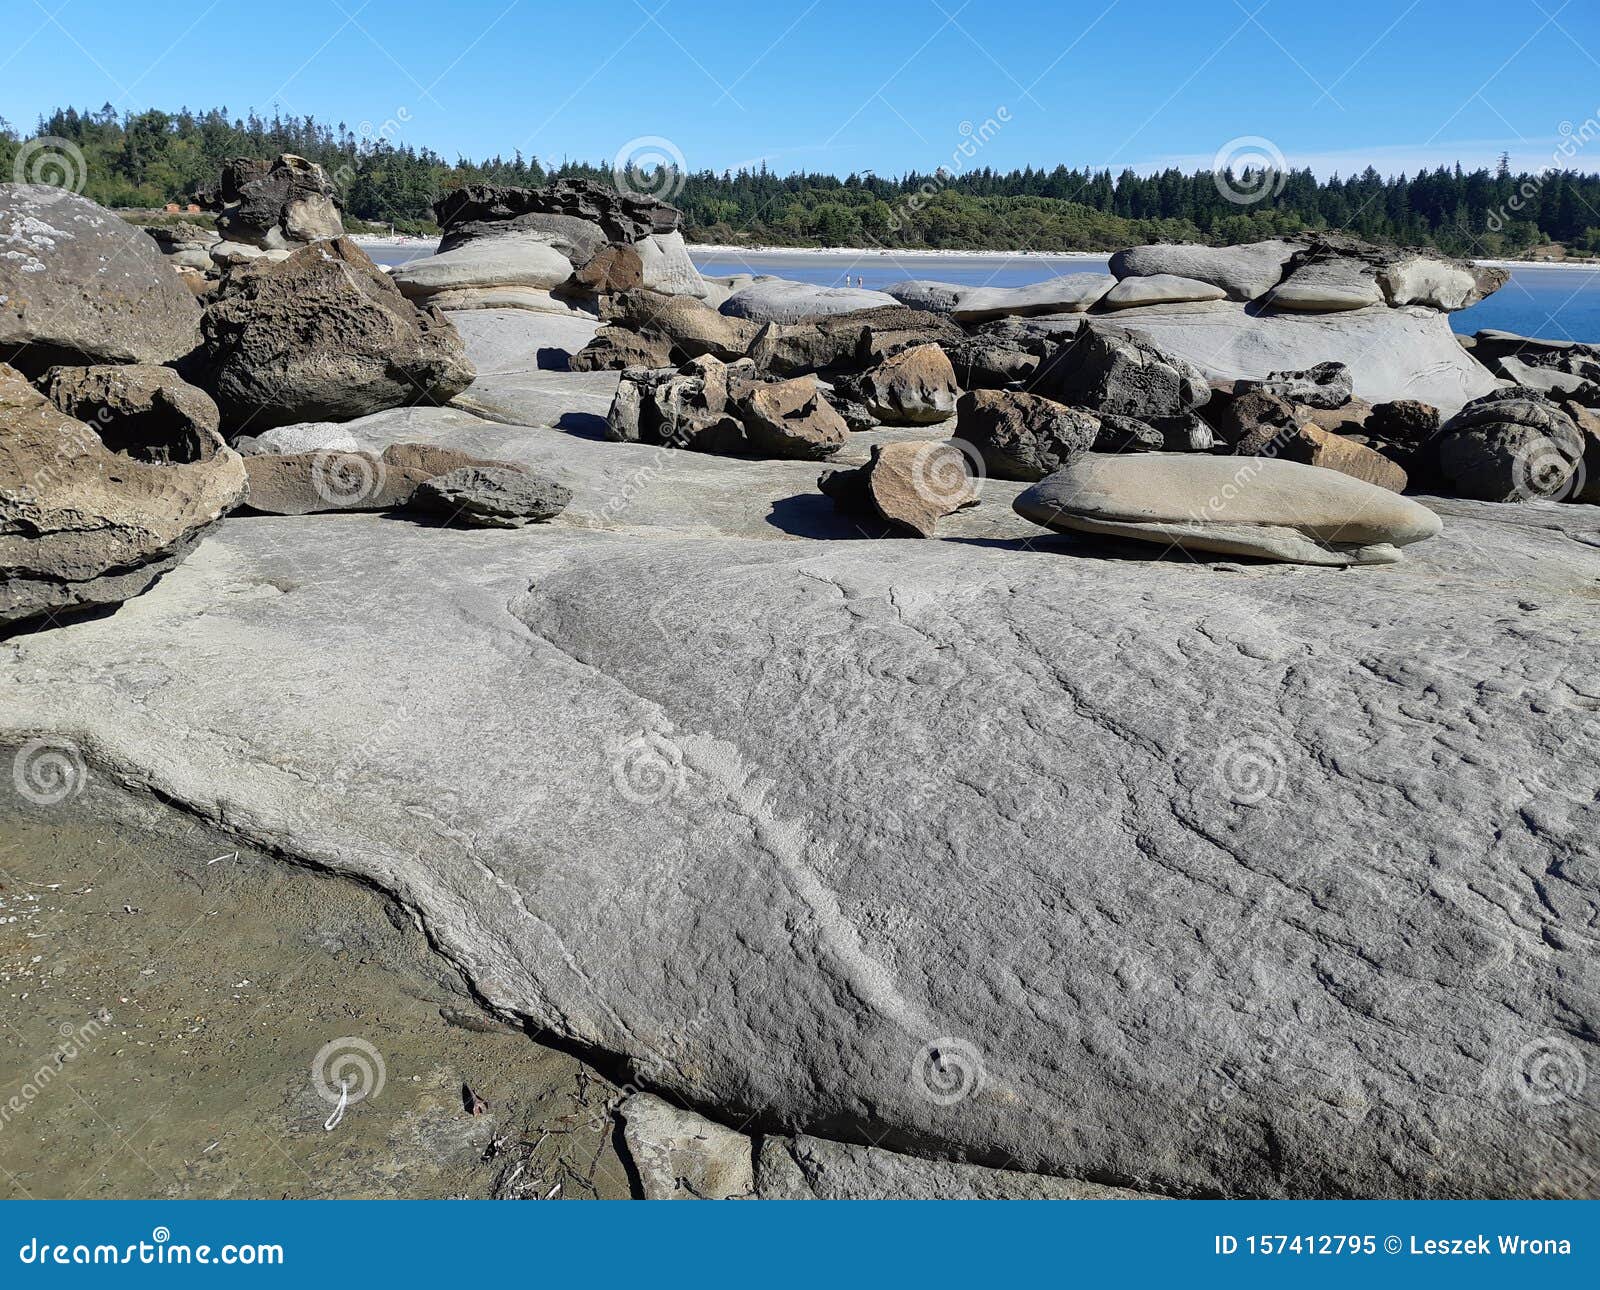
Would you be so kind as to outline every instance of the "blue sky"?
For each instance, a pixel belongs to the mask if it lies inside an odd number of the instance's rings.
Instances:
[[[766,162],[775,169],[926,171],[949,164],[969,131],[995,123],[979,155],[958,165],[1208,166],[1224,147],[1347,174],[1370,162],[1386,173],[1447,160],[1489,165],[1502,150],[1530,169],[1549,165],[1563,131],[1600,116],[1600,35],[1596,0],[1340,0],[1339,4],[1244,0],[1155,3],[1151,0],[796,0],[787,4],[712,0],[431,0],[277,0],[265,7],[209,0],[160,7],[145,0],[1,0],[0,115],[24,130],[55,105],[280,110],[373,129],[453,156],[499,153],[608,160],[638,138],[666,140],[633,151],[681,155],[692,169]],[[1600,169],[1600,139],[1576,159],[1584,170]]]

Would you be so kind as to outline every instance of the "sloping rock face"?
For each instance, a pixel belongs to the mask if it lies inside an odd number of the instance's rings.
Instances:
[[[318,240],[339,237],[344,233],[337,191],[320,165],[293,154],[282,154],[272,161],[238,158],[226,162],[216,184],[209,186],[199,195],[218,211],[217,228],[223,240],[270,250],[291,250]]]
[[[1587,697],[1600,692],[1587,595],[1600,569],[1581,506],[1529,523],[1529,510],[1458,503],[1448,529],[1404,564],[1345,575],[1288,566],[1227,572],[1183,560],[1103,560],[1063,537],[1026,549],[946,543],[799,542],[581,530],[569,519],[493,538],[350,515],[330,562],[325,518],[229,525],[126,615],[12,643],[0,727],[74,737],[92,758],[231,828],[392,890],[489,1000],[567,1038],[647,1063],[661,1086],[735,1124],[834,1137],[1169,1195],[1590,1195],[1600,1113],[1592,1017],[1597,1006],[1594,770],[1600,738]],[[614,450],[635,470],[652,452],[508,428],[501,443],[578,462]],[[717,490],[670,478],[680,526]],[[691,456],[687,466],[744,481],[754,466]],[[393,738],[396,694],[424,739]]]
[[[143,460],[111,451],[91,427],[66,416],[33,389],[16,369],[0,365],[0,625],[57,612],[115,604],[140,593],[190,552],[206,530],[242,500],[246,486],[242,461],[212,432],[196,433],[192,442],[175,441]]]
[[[231,431],[260,430],[307,421],[349,419],[391,407],[444,402],[470,385],[475,372],[455,329],[439,312],[415,307],[352,241],[341,238],[308,246],[280,263],[258,262],[235,272],[203,317],[206,369],[205,381]]]
[[[1493,375],[1459,346],[1445,315],[1432,309],[1376,307],[1324,314],[1274,313],[1250,314],[1244,305],[1225,300],[1207,305],[1132,310],[1117,316],[1117,325],[1138,329],[1165,352],[1193,363],[1211,380],[1263,379],[1275,372],[1307,369],[1329,360],[1348,366],[1356,397],[1374,403],[1408,399],[1429,403],[1450,415],[1468,401],[1497,388]]]
[[[0,359],[35,377],[56,364],[163,363],[186,356],[199,342],[200,305],[169,266],[152,239],[98,205],[75,194],[54,187],[5,183],[0,184]]]

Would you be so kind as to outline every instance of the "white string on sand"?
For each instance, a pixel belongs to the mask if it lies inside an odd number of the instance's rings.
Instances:
[[[348,1080],[341,1077],[339,1103],[324,1125],[325,1131],[333,1131],[342,1120],[349,1101],[348,1096]]]

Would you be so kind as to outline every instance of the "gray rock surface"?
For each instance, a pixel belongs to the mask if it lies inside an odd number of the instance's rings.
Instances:
[[[1102,423],[1096,416],[1081,409],[1070,408],[1049,399],[1019,391],[979,390],[966,392],[958,402],[956,436],[976,449],[989,473],[1004,479],[1036,481],[1062,467],[1094,445]]]
[[[793,1139],[765,1138],[760,1147],[757,1191],[761,1199],[886,1200],[1106,1200],[1153,1199],[1140,1193],[1078,1181],[949,1161],[923,1159],[873,1147],[801,1135]]]
[[[1213,284],[1223,289],[1229,298],[1238,301],[1249,301],[1264,294],[1279,282],[1290,259],[1303,245],[1278,239],[1225,247],[1212,247],[1184,244],[1154,244],[1120,250],[1111,256],[1108,267],[1119,280],[1135,276],[1171,274]]]
[[[719,308],[725,316],[761,322],[794,323],[804,319],[898,305],[896,298],[881,291],[839,287],[827,287],[777,278],[767,278],[756,280],[728,297]]]
[[[1326,360],[1342,361],[1350,370],[1356,396],[1373,403],[1404,399],[1421,400],[1451,414],[1468,401],[1497,387],[1493,376],[1459,346],[1446,317],[1431,309],[1377,307],[1333,313],[1269,312],[1253,316],[1241,305],[1227,300],[1207,305],[1143,309],[1127,321],[1168,353],[1193,363],[1214,381],[1265,377],[1276,371],[1305,369]]]
[[[1275,309],[1317,313],[1359,309],[1384,303],[1385,297],[1372,267],[1358,259],[1343,257],[1310,260],[1293,267],[1283,281],[1263,299]]]
[[[566,255],[555,245],[550,234],[524,230],[478,239],[436,255],[412,260],[393,271],[392,279],[406,297],[425,302],[443,292],[497,288],[529,288],[547,292],[565,282],[574,270]],[[530,293],[529,300],[540,299]]]
[[[753,1145],[749,1138],[648,1092],[629,1096],[620,1107],[624,1139],[646,1200],[718,1200],[754,1198]]]
[[[1519,502],[1567,496],[1574,489],[1574,478],[1585,452],[1585,439],[1569,416],[1539,391],[1514,387],[1495,391],[1470,403],[1444,424],[1430,446],[1445,488],[1454,495],[1494,502]]]
[[[571,499],[571,491],[557,482],[513,468],[489,466],[463,466],[423,481],[410,498],[410,506],[468,528],[517,528],[548,520],[559,514]]]
[[[1012,288],[980,287],[963,290],[951,313],[957,320],[966,323],[976,323],[1006,317],[1024,317],[1033,315],[1083,312],[1088,310],[1115,285],[1116,279],[1111,274],[1089,273],[1063,274],[1039,283]]]
[[[47,186],[0,183],[0,363],[9,363],[33,377],[58,364],[163,363],[186,355],[199,344],[200,306],[148,236],[95,203],[72,192]]]
[[[1115,311],[1173,303],[1200,302],[1223,299],[1227,294],[1223,287],[1193,278],[1169,274],[1154,275],[1123,278],[1097,301],[1096,309],[1103,311]]]
[[[231,523],[117,617],[13,641],[0,666],[0,731],[73,738],[98,771],[135,780],[231,830],[392,890],[490,1003],[578,1042],[648,1063],[656,1084],[755,1132],[808,1133],[1167,1195],[1590,1195],[1600,1102],[1590,1018],[1596,1008],[1593,768],[1600,746],[1588,698],[1600,691],[1587,598],[1600,574],[1600,530],[1589,507],[1436,502],[1450,526],[1399,564],[1348,575],[1281,565],[1229,569],[1044,532],[1010,514],[1011,485],[985,480],[982,503],[941,522],[951,541],[884,546],[845,540],[808,464],[678,454],[419,407],[349,423],[366,444],[427,437],[549,473],[574,489],[556,521],[509,534],[421,528],[374,516],[326,518]],[[555,400],[571,376],[542,372]]]

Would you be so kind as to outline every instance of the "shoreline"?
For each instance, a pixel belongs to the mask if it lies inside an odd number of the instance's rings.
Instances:
[[[712,243],[685,243],[690,255],[727,256],[801,256],[822,258],[947,259],[1004,260],[1101,260],[1114,253],[1115,249],[1102,251],[967,250],[830,247],[738,246]],[[1541,269],[1589,270],[1600,273],[1600,261],[1562,262],[1504,259],[1472,259],[1474,265],[1522,270]],[[437,244],[438,238],[413,235],[349,234],[350,239],[360,246],[404,247]]]

